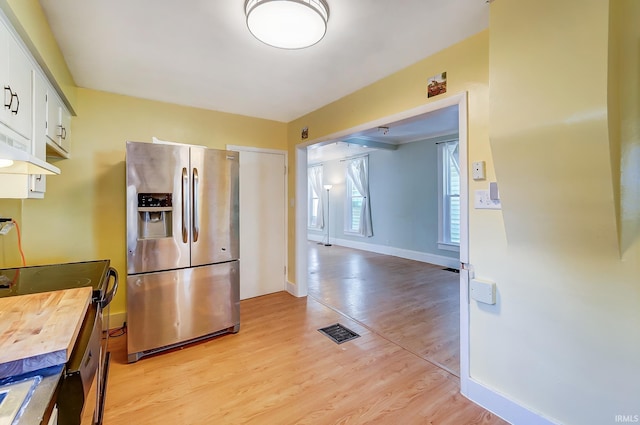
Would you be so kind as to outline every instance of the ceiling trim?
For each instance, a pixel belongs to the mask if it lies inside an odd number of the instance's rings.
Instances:
[[[363,138],[355,137],[353,138],[349,138],[342,140],[343,143],[359,145],[360,146],[371,148],[390,150],[397,150],[398,146],[394,144],[385,143]]]
[[[318,144],[327,144],[338,141],[341,141],[353,134],[382,126],[387,126],[395,122],[411,118],[451,106],[458,105],[461,99],[467,97],[467,91],[453,94],[448,97],[424,104],[392,115],[376,119],[372,121],[365,123],[324,136],[315,139],[303,141],[295,145],[297,149],[305,149],[310,146]]]

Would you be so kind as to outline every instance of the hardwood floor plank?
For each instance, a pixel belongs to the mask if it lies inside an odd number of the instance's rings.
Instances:
[[[337,246],[326,247],[315,243],[308,243],[309,267],[308,291],[310,296],[363,324],[381,336],[459,376],[459,274],[444,270],[441,266]]]
[[[239,333],[218,337],[130,364],[126,364],[126,337],[111,339],[110,346],[113,356],[106,401],[105,425],[141,425],[278,424],[505,424],[502,420],[459,395],[459,385],[456,377],[325,306],[311,298],[296,298],[284,292],[241,301],[241,329]],[[358,333],[360,337],[339,345],[317,330],[338,322]]]

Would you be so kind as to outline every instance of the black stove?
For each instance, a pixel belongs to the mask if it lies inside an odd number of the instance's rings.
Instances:
[[[93,289],[92,302],[104,300],[108,282],[109,260],[96,260],[94,261],[76,262],[14,268],[0,269],[0,297],[4,297],[21,295],[91,286]]]
[[[69,359],[65,365],[61,381],[57,391],[58,425],[77,425],[88,423],[100,425],[102,421],[110,356],[108,349],[108,332],[103,332],[103,328],[108,328],[108,306],[116,293],[118,285],[118,276],[116,270],[110,266],[110,260],[89,261],[0,269],[0,297],[6,297],[84,287],[92,287],[92,300],[88,308]],[[95,393],[95,400],[90,403],[91,395]],[[107,322],[105,327],[103,323],[103,315]],[[49,411],[54,407],[50,406]]]

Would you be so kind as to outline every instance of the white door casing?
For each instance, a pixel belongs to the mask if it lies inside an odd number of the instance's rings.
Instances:
[[[240,151],[239,193],[240,213],[240,300],[285,290],[286,286],[285,270],[286,262],[286,176],[285,172],[287,160],[286,152],[237,146],[227,146],[227,150]]]
[[[301,143],[296,146],[296,195],[298,199],[296,205],[296,283],[298,296],[303,296],[307,294],[307,277],[306,273],[307,239],[306,227],[302,230],[307,221],[306,199],[307,195],[307,155],[306,148],[311,145],[340,139],[355,133],[427,113],[454,105],[458,105],[458,116],[460,157],[459,155],[461,184],[460,191],[460,260],[461,264],[460,283],[460,341],[461,393],[469,398],[474,399],[468,395],[468,386],[470,381],[469,358],[469,305],[468,290],[470,270],[469,257],[468,194],[467,119],[467,93],[464,92],[425,104],[418,107],[385,117],[317,139]],[[301,265],[306,266],[301,271]]]

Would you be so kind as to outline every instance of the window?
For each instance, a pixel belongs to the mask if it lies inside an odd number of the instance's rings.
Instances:
[[[320,200],[319,196],[314,189],[313,185],[309,184],[309,207],[308,216],[309,220],[308,227],[311,228],[318,228],[318,207]]]
[[[371,207],[369,196],[369,181],[368,156],[361,156],[363,157],[354,158],[346,162],[346,187],[345,220],[344,227],[345,233],[349,233],[367,237],[373,236],[372,228]]]
[[[438,244],[440,249],[459,250],[460,238],[460,178],[459,155],[459,141],[443,142],[438,145],[439,197],[439,242]]]
[[[351,233],[359,233],[360,229],[361,213],[363,205],[363,196],[355,186],[351,177],[347,175],[346,182],[347,182],[346,189],[347,200],[346,204],[345,231]]]
[[[321,199],[321,195],[323,176],[323,169],[321,165],[308,168],[308,228],[315,229],[321,229],[324,227],[323,212]]]

